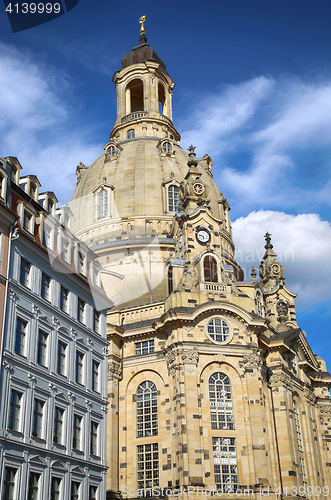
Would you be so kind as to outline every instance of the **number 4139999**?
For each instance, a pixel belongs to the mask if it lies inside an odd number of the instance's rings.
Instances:
[[[324,497],[329,497],[329,487],[325,486],[324,487],[314,486],[316,487],[303,485],[299,487],[294,486],[290,487],[283,487],[282,492],[280,487],[274,493],[278,496],[284,495],[289,497],[298,495],[303,496],[307,496],[309,497],[313,495],[319,497],[319,496]]]
[[[6,8],[6,11],[11,14],[13,13],[20,14],[18,13],[29,14],[33,14],[37,13],[41,14],[45,13],[49,14],[52,13],[59,14],[61,10],[61,4],[57,3],[51,4],[53,3],[23,3],[22,5],[9,3]]]

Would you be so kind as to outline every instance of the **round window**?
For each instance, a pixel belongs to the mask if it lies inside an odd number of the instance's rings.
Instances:
[[[227,323],[222,319],[218,318],[215,318],[210,321],[209,322],[207,326],[207,331],[208,335],[212,341],[220,343],[225,342],[229,339],[230,335],[230,329]]]

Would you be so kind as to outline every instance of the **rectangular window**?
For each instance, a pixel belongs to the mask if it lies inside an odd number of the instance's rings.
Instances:
[[[42,428],[43,412],[44,402],[37,399],[35,399],[34,402],[33,416],[32,429],[32,436],[34,437],[41,438],[42,436]]]
[[[60,494],[61,482],[61,478],[58,478],[53,476],[51,480],[51,500],[60,500]]]
[[[53,442],[58,444],[62,444],[63,428],[63,420],[64,410],[60,408],[56,407],[55,406],[54,419],[54,427],[53,438]]]
[[[238,477],[237,462],[235,442],[235,438],[212,438],[213,448],[214,474],[217,491],[218,489],[223,493],[228,493],[235,492],[238,488]]]
[[[30,472],[29,477],[28,497],[28,500],[37,500],[38,498],[38,489],[40,474],[32,472]]]
[[[70,262],[71,260],[70,257],[70,243],[66,240],[63,238],[62,237],[61,244],[61,258],[67,262],[71,263]]]
[[[84,322],[84,317],[85,303],[82,299],[78,298],[77,313],[77,320],[82,323]]]
[[[51,243],[51,228],[46,225],[44,225],[43,228],[42,241],[43,245],[47,246],[48,248],[52,248]]]
[[[94,392],[98,392],[99,386],[99,366],[100,366],[98,362],[94,360],[92,360],[92,389]]]
[[[150,489],[154,487],[159,486],[159,462],[158,443],[152,444],[139,445],[137,448],[137,469],[138,489]]]
[[[71,493],[70,500],[78,500],[79,498],[80,483],[78,482],[72,481],[71,484]]]
[[[3,259],[3,255],[4,237],[4,233],[2,229],[0,229],[0,273],[3,274],[1,270],[1,267]]]
[[[150,340],[146,341],[140,342],[135,343],[135,355],[142,355],[152,353],[154,353],[154,340]]]
[[[74,414],[73,427],[73,449],[77,450],[81,450],[81,427],[82,419],[83,418],[78,415]]]
[[[31,232],[31,229],[32,215],[27,212],[24,209],[23,216],[23,229],[25,229],[27,231]]]
[[[29,276],[30,272],[31,264],[23,258],[21,259],[20,272],[20,278],[19,280],[21,285],[28,287],[29,285]]]
[[[14,499],[15,477],[17,470],[12,468],[6,467],[4,472],[3,493],[3,500],[12,500]]]
[[[96,333],[100,333],[99,329],[100,325],[100,312],[95,309],[93,311],[93,331]]]
[[[307,483],[307,478],[305,464],[304,458],[300,457],[300,468],[301,474],[303,485],[306,485]]]
[[[91,485],[89,487],[89,500],[97,500],[97,486]]]
[[[67,345],[64,343],[60,341],[58,341],[58,346],[57,365],[57,373],[61,375],[65,376],[65,371],[66,349]]]
[[[1,173],[0,175],[0,196],[3,200],[4,198],[4,177]]]
[[[67,313],[68,311],[68,297],[69,293],[68,289],[67,289],[62,286],[61,285],[60,294],[60,310]]]
[[[97,454],[97,448],[98,428],[98,423],[91,421],[90,434],[90,454],[96,456]]]
[[[83,274],[84,274],[84,267],[85,259],[83,254],[79,251],[78,252],[78,273]]]
[[[9,420],[8,427],[10,430],[19,431],[20,429],[20,418],[21,402],[22,394],[16,391],[17,390],[12,390],[11,395],[10,405]]]
[[[51,278],[44,273],[42,273],[41,282],[41,297],[44,299],[49,301],[50,299],[50,286]]]
[[[83,382],[83,360],[84,356],[81,352],[77,351],[76,352],[76,360],[75,375],[75,379],[76,383],[82,384]]]
[[[25,341],[27,322],[24,321],[20,319],[17,319],[16,326],[15,347],[14,349],[16,354],[24,355]]]
[[[39,331],[38,337],[37,356],[37,363],[42,366],[46,366],[46,362],[47,342],[48,334],[40,330]]]

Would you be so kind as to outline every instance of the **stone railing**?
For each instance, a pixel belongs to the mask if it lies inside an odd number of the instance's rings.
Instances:
[[[200,291],[220,292],[226,293],[230,293],[231,291],[231,287],[232,286],[223,284],[210,282],[200,282]]]
[[[121,123],[125,123],[136,120],[142,118],[146,117],[148,113],[145,111],[139,111],[137,112],[131,113],[125,116],[121,119]]]

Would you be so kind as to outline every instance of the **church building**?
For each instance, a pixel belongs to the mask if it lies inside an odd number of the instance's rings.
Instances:
[[[70,207],[74,215],[71,221],[71,231],[99,256],[105,290],[115,305],[107,314],[107,337],[109,342],[108,369],[107,462],[107,498],[135,498],[145,495],[167,497],[186,496],[192,498],[213,494],[222,498],[317,499],[331,497],[331,401],[330,397],[331,377],[323,360],[313,352],[296,319],[295,294],[286,288],[283,265],[277,260],[269,232],[265,236],[265,253],[258,272],[254,268],[246,281],[235,256],[228,202],[213,180],[213,161],[208,154],[197,159],[193,145],[186,152],[180,144],[180,136],[172,121],[172,96],[175,84],[167,72],[165,64],[148,43],[143,22],[138,46],[123,56],[121,67],[113,76],[117,97],[117,117],[104,152],[89,168],[81,164],[76,168],[77,184]]]

